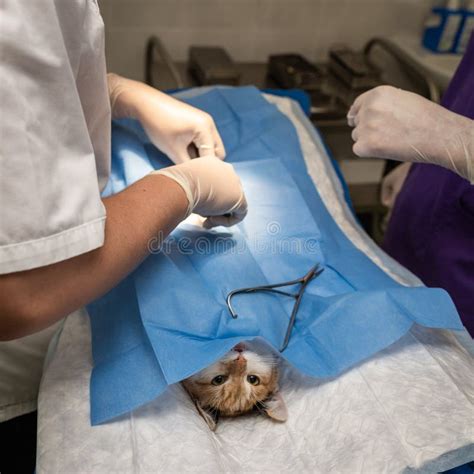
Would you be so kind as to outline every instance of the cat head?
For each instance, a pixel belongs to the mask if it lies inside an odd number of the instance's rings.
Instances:
[[[215,430],[220,415],[230,417],[237,416],[255,410],[259,411],[278,421],[287,421],[287,408],[278,390],[278,358],[268,349],[262,347],[254,342],[247,342],[238,344],[218,361],[182,382],[182,384],[193,400],[198,411],[207,423],[211,430]]]

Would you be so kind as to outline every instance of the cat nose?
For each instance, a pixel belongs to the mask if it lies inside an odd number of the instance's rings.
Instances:
[[[235,363],[234,369],[238,375],[242,375],[246,369],[247,363],[247,361],[244,356],[240,353],[239,354],[234,360],[234,364]]]
[[[246,349],[246,347],[243,343],[239,343],[232,349],[235,351],[241,353]]]
[[[247,361],[245,357],[241,354],[243,353],[239,353],[237,357],[234,359],[234,363],[239,366],[244,365],[246,365]]]

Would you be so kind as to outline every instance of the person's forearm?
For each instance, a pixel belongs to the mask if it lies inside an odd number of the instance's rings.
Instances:
[[[47,327],[68,314],[98,298],[112,288],[141,262],[148,255],[149,240],[155,237],[161,238],[169,234],[173,229],[185,216],[188,205],[188,201],[182,188],[172,180],[162,176],[149,175],[118,194],[103,200],[107,213],[104,245],[98,249],[62,262],[32,270],[0,276],[0,340],[7,340],[27,335]]]
[[[440,106],[435,104],[436,109],[442,110],[443,114],[437,129],[432,131],[426,130],[423,141],[419,140],[419,143],[409,143],[414,152],[412,161],[439,165],[452,171],[474,184],[474,120],[455,113]]]

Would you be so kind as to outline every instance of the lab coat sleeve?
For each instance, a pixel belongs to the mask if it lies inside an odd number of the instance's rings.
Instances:
[[[0,6],[0,201],[0,274],[35,268],[68,259],[101,246],[104,240],[105,209],[101,201],[94,153],[76,82],[80,65],[83,31],[83,19],[77,14],[81,9],[71,9],[71,13],[78,16],[65,21],[61,17],[61,9],[54,1],[4,0]],[[78,32],[61,30],[73,26]]]

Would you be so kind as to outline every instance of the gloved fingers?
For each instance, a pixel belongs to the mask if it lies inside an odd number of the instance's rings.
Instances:
[[[472,181],[473,177],[470,158],[474,155],[472,149],[466,153],[470,140],[466,138],[464,129],[474,130],[473,121],[449,111],[441,106],[411,92],[403,91],[390,86],[380,86],[361,95],[357,98],[347,114],[348,124],[353,127],[352,137],[354,141],[353,150],[354,154],[360,157],[370,157],[387,158],[400,161],[432,163],[443,166]],[[474,132],[470,133],[474,138]]]
[[[241,221],[247,213],[247,204],[241,182],[232,165],[218,159],[214,155],[188,161],[184,163],[153,172],[157,174],[161,174],[174,180],[183,188],[189,203],[187,215],[194,212],[208,219],[206,226],[222,225],[229,226]]]
[[[367,135],[363,134],[360,127],[355,127],[351,134],[352,139],[354,142],[352,149],[354,154],[358,157],[362,158],[366,158],[376,156],[372,153],[370,145],[367,141]]]
[[[223,160],[225,159],[226,155],[225,147],[221,137],[215,125],[215,123],[212,129],[212,133],[214,140],[215,147],[214,149],[215,155],[219,158]]]
[[[238,215],[233,213],[228,215],[218,216],[213,216],[206,218],[202,226],[207,229],[218,226],[230,227],[240,222],[244,219],[245,215]]]
[[[350,127],[357,127],[360,121],[360,112],[361,112],[360,108],[356,111],[352,110],[354,106],[352,106],[347,115],[347,122]]]
[[[356,124],[356,119],[357,115],[351,115],[349,112],[347,115],[347,122],[349,127],[354,127],[358,124]]]
[[[357,116],[361,108],[364,101],[367,96],[371,91],[367,91],[357,97],[349,110],[347,114],[347,118],[349,126],[353,127],[357,125],[355,122]]]
[[[356,156],[361,157],[366,157],[366,150],[361,141],[359,141],[360,131],[360,127],[356,127],[352,130],[351,135],[351,137],[354,143],[352,147],[353,152]]]
[[[208,156],[216,156],[216,148],[218,145],[215,140],[215,135],[213,134],[212,127],[206,126],[198,131],[195,136],[193,141],[198,151],[199,157]]]
[[[354,142],[358,142],[357,141],[359,137],[359,130],[356,126],[352,131],[351,133],[351,137]]]
[[[203,223],[203,227],[206,229],[210,229],[214,227],[220,226],[229,227],[233,224],[230,223],[230,216],[224,216],[226,215],[222,216],[214,216],[206,218],[204,222]]]
[[[359,124],[363,123],[363,115],[364,109],[360,109],[355,115],[347,115],[347,121],[349,126],[353,128],[358,126]]]
[[[351,131],[351,136],[354,143],[352,148],[355,155],[361,158],[391,158],[397,160],[398,158],[396,155],[392,157],[393,149],[393,142],[392,137],[388,134],[386,129],[379,126],[377,120],[368,120],[365,111],[361,111],[358,115],[358,125]]]
[[[169,150],[167,154],[171,161],[176,164],[180,164],[191,160],[198,157],[209,156],[215,156],[214,146],[211,144],[205,144],[210,142],[209,135],[203,139],[200,145],[197,144],[198,140],[197,139],[192,142],[187,144],[180,139],[173,149]]]
[[[205,156],[214,155],[214,141],[210,130],[204,129],[200,129],[196,134],[194,138],[193,142],[196,147],[198,151],[198,156],[201,157]]]
[[[176,149],[168,151],[168,156],[173,163],[178,164],[184,163],[191,160],[192,157],[187,147],[176,147]]]
[[[365,129],[361,129],[358,127],[358,133],[356,133],[356,138],[352,148],[354,154],[360,158],[369,158],[392,159],[400,161],[397,155],[393,156],[389,145],[387,145],[387,138],[382,136],[373,135]]]
[[[215,216],[210,216],[204,221],[203,226],[208,229],[217,226],[222,226],[229,227],[234,225],[242,221],[246,216],[248,212],[248,205],[244,194],[242,194],[237,204],[227,213],[223,215]]]
[[[373,157],[371,153],[370,154],[366,145],[363,141],[358,141],[356,142],[355,142],[352,148],[353,152],[357,157],[362,158],[368,158]]]

